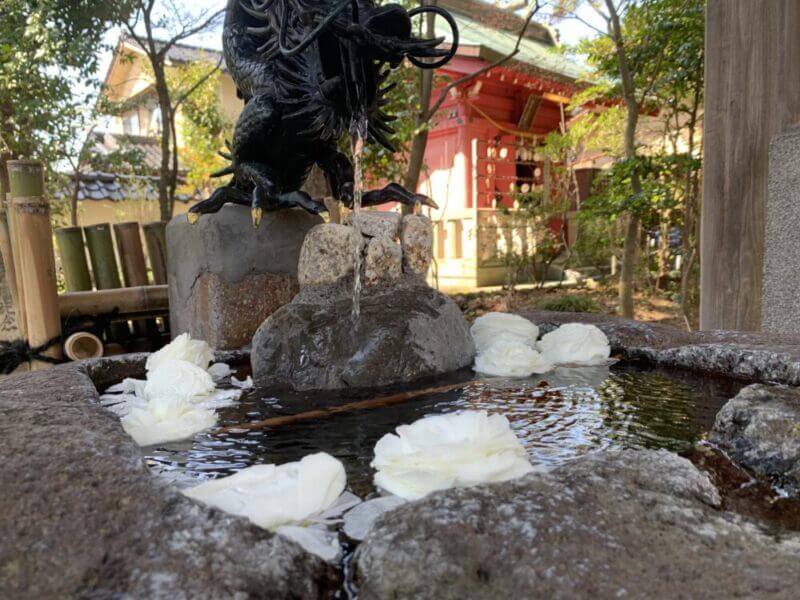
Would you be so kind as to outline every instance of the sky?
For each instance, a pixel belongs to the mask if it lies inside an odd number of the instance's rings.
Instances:
[[[584,37],[590,37],[595,33],[579,20],[569,19],[560,21],[555,27],[560,35],[561,42],[568,45],[574,44]],[[186,8],[194,13],[211,13],[222,8],[227,4],[226,0],[174,0],[175,4]],[[221,27],[215,31],[211,31],[189,38],[186,42],[195,45],[221,50]],[[106,37],[106,42],[110,47],[114,47],[121,33],[118,28],[109,32]],[[99,74],[102,79],[110,61],[111,53],[107,51],[103,58]],[[594,20],[590,9],[580,11],[581,16],[590,22]]]

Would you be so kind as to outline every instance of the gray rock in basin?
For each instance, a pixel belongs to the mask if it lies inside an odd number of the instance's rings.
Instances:
[[[380,236],[372,238],[368,243],[364,259],[364,272],[365,284],[369,286],[379,283],[399,279],[402,275],[402,251],[400,245],[388,237]]]
[[[0,380],[0,431],[4,454],[0,468],[0,598],[203,598],[329,598],[340,588],[337,569],[306,553],[295,543],[220,512],[194,503],[150,473],[143,460],[141,450],[123,431],[118,418],[100,406],[96,386],[143,375],[145,356],[102,359],[78,365],[73,364]]]
[[[534,473],[516,481],[441,492],[393,510],[379,518],[356,553],[356,572],[360,598],[367,600],[397,598],[432,599],[569,598],[794,598],[800,581],[800,541],[796,533],[777,541],[743,519],[719,510],[720,496],[710,480],[688,461],[665,451],[629,451],[588,455],[548,474]]]
[[[402,217],[401,213],[385,211],[361,211],[357,213],[355,211],[351,211],[348,216],[347,223],[350,225],[357,225],[361,234],[368,237],[387,237],[391,239],[396,239],[399,234],[400,224]]]
[[[360,300],[360,315],[356,320],[352,316],[352,280],[344,280],[333,286],[308,286],[290,303],[283,307],[264,322],[253,339],[251,360],[254,378],[259,385],[300,390],[379,387],[452,372],[472,364],[475,351],[467,323],[454,302],[415,277],[407,277],[388,285],[379,285],[363,288]]]
[[[403,272],[425,278],[432,262],[433,246],[433,231],[430,219],[422,215],[405,215],[402,221],[400,234],[403,254]]]
[[[345,225],[330,223],[314,226],[307,234],[299,256],[298,275],[300,286],[333,283],[353,272],[355,267],[356,255],[363,248],[363,241],[354,229]]]
[[[794,492],[800,491],[800,389],[758,384],[745,387],[737,396],[726,403],[717,415],[709,440],[725,450],[733,460],[754,472],[771,478]]]
[[[266,213],[259,228],[254,229],[249,208],[228,204],[215,214],[201,216],[197,224],[191,225],[184,214],[175,217],[167,227],[169,302],[172,337],[185,332],[221,350],[237,349],[247,345],[261,322],[276,309],[289,301],[298,292],[297,271],[298,259],[305,235],[313,226],[322,222],[321,218],[298,209]]]

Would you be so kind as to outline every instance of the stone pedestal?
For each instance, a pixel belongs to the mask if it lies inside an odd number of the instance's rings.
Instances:
[[[322,219],[298,209],[266,213],[259,228],[254,228],[249,208],[235,205],[225,205],[219,213],[202,216],[196,225],[190,224],[185,215],[175,217],[167,227],[168,267],[171,331],[173,337],[186,331],[193,337],[204,340],[218,350],[236,349],[247,345],[260,324],[277,309],[290,301],[298,291],[297,269],[300,250],[306,234],[315,225],[322,223]]]
[[[763,330],[774,332],[800,332],[800,126],[795,126],[774,137],[770,145],[769,160],[769,180],[765,237],[765,245],[761,322]]]

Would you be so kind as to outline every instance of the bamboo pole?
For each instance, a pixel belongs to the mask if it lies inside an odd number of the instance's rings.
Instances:
[[[70,292],[92,290],[92,281],[88,266],[82,231],[81,227],[63,227],[55,230],[55,235],[65,279],[66,290]]]
[[[166,223],[162,221],[144,224],[143,229],[153,277],[153,282],[158,285],[167,284],[166,249],[166,239],[165,235]]]
[[[148,285],[147,269],[139,229],[139,224],[135,222],[117,223],[113,227],[119,253],[125,287],[144,286]],[[154,320],[142,321],[133,321],[134,330],[139,338],[157,334],[157,328]]]
[[[105,314],[117,309],[122,317],[145,313],[162,312],[168,311],[168,288],[165,284],[157,286],[144,286],[96,291],[76,292],[66,293],[59,296],[60,315],[64,318],[70,318]]]
[[[122,288],[109,224],[105,223],[83,227],[91,262],[95,285],[98,290],[115,289]],[[127,324],[117,323],[110,327],[110,335],[116,342],[130,337],[130,332]]]
[[[17,315],[16,320],[19,320],[19,300],[17,286],[17,278],[10,231],[8,221],[8,194],[9,186],[7,173],[3,165],[0,165],[0,256],[2,259],[8,287],[12,298],[13,305]],[[24,326],[18,323],[17,326],[20,331],[24,331]]]
[[[59,313],[52,230],[50,220],[50,206],[44,194],[43,169],[41,163],[28,161],[9,161],[8,165],[12,214],[17,231],[16,236],[19,250],[17,267],[20,274],[25,305],[25,316],[29,346],[34,347],[44,346],[61,335],[61,321]],[[58,360],[62,357],[62,344],[58,343],[44,350],[42,354]],[[31,368],[35,370],[51,366],[48,362],[32,361]]]
[[[26,314],[26,307],[24,291],[22,283],[22,275],[20,269],[20,248],[17,223],[15,213],[12,209],[11,200],[10,180],[7,184],[6,200],[5,205],[9,236],[9,242],[11,249],[10,255],[11,257],[9,263],[14,266],[12,270],[7,271],[10,279],[13,273],[13,284],[16,291],[16,302],[18,326],[20,333],[25,340],[28,340]],[[10,168],[9,161],[5,165]]]
[[[76,361],[102,357],[104,353],[104,349],[102,341],[95,335],[89,332],[82,331],[71,335],[64,341],[64,352],[69,359]]]
[[[234,425],[218,429],[215,433],[232,433],[245,430],[255,430],[292,424],[300,421],[313,420],[325,418],[338,414],[361,410],[384,407],[420,398],[427,395],[443,393],[466,387],[481,380],[450,384],[443,386],[407,391],[381,397],[339,405],[292,415],[274,417],[261,421]]]

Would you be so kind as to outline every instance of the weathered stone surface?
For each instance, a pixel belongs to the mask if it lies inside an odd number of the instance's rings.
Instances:
[[[378,283],[399,279],[402,275],[402,251],[400,245],[388,237],[380,236],[371,239],[367,245],[364,261],[365,285],[374,285]]]
[[[363,242],[356,232],[352,228],[345,225],[330,223],[318,225],[309,231],[300,253],[298,270],[300,286],[333,283],[354,271],[356,257],[356,253],[361,251]]]
[[[381,211],[363,211],[357,212],[351,211],[348,216],[348,224],[353,225],[357,225],[362,235],[369,237],[386,237],[391,239],[395,239],[399,236],[400,224],[403,215],[397,212]]]
[[[259,228],[254,229],[249,208],[227,204],[216,214],[202,216],[196,225],[190,224],[185,215],[175,217],[167,227],[168,269],[171,332],[173,336],[186,332],[196,338],[203,339],[216,349],[236,349],[248,344],[254,332],[267,316],[291,299],[298,289],[296,281],[299,253],[306,233],[322,219],[299,209],[266,213]]]
[[[274,313],[259,329],[253,339],[252,362],[254,379],[261,385],[304,390],[378,387],[447,373],[471,365],[475,351],[466,321],[452,300],[412,276],[386,286],[365,287],[361,294],[359,319],[352,318],[352,281],[343,281],[337,286],[307,286],[291,302]]]
[[[148,472],[139,449],[123,431],[118,419],[98,405],[98,394],[87,372],[100,383],[143,374],[143,356],[93,361],[84,365],[61,367],[0,380],[0,431],[4,449],[0,475],[0,598],[130,597],[135,598],[231,598],[235,597],[300,598],[330,597],[336,590],[338,579],[334,569],[286,539],[192,502]]]
[[[376,523],[355,555],[360,599],[414,598],[419,599],[578,598],[731,598],[735,597],[794,598],[800,581],[800,540],[795,533],[777,541],[743,519],[719,510],[720,496],[708,478],[686,460],[664,451],[631,451],[588,455],[551,473],[535,473],[517,481],[442,492],[386,513]]]
[[[764,231],[764,259],[761,309],[761,325],[763,330],[775,332],[800,332],[800,305],[797,301],[800,277],[800,262],[797,258],[797,250],[800,245],[800,204],[796,201],[800,193],[800,174],[797,169],[800,159],[800,125],[788,128],[772,138],[769,149],[768,192],[766,203],[766,223]]]
[[[425,277],[432,261],[433,243],[433,231],[430,219],[422,215],[407,215],[403,217],[401,228],[401,239],[403,255],[403,269],[405,273]]]
[[[800,491],[800,389],[757,384],[746,387],[734,398],[727,402],[718,414],[709,439],[725,450],[732,459],[754,472],[767,476],[794,492]]]
[[[674,367],[741,378],[752,381],[785,383],[791,385],[800,385],[800,334],[784,334],[753,332],[707,331],[689,333],[666,325],[642,322],[599,314],[543,311],[521,311],[520,314],[538,325],[543,335],[563,323],[578,322],[595,324],[608,335],[613,354],[632,360],[642,360],[657,366]]]

